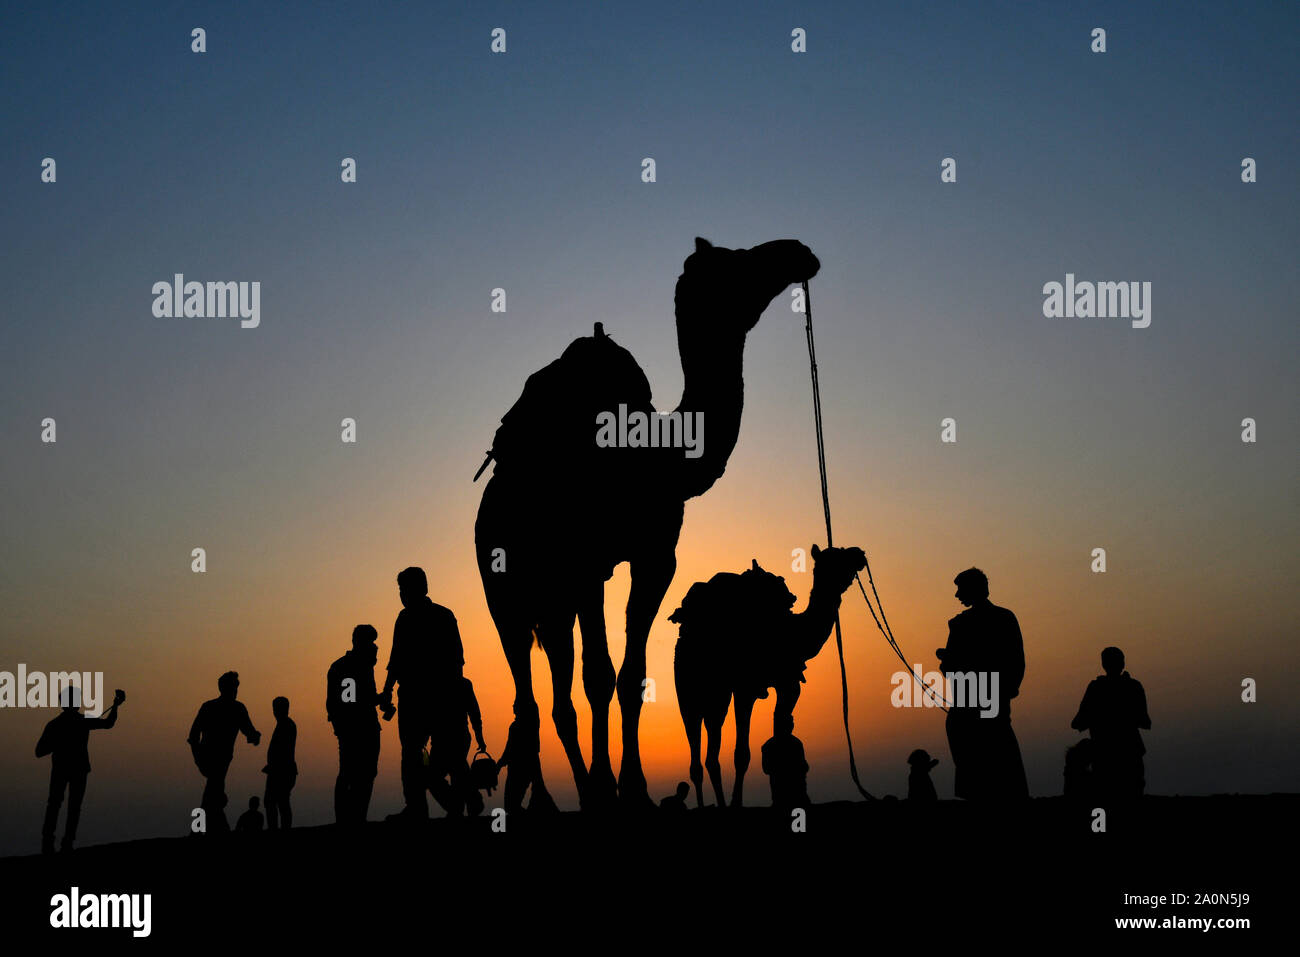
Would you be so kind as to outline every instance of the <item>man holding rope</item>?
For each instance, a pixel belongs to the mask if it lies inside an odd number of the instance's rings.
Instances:
[[[1026,777],[1017,740],[1010,722],[1010,700],[1018,695],[1025,668],[1022,636],[1015,614],[990,602],[987,576],[977,568],[970,568],[955,576],[956,598],[968,608],[949,621],[950,630],[947,647],[935,651],[946,677],[955,684],[965,676],[996,675],[998,680],[987,683],[998,691],[997,712],[987,713],[972,696],[959,696],[947,712],[946,729],[955,770],[955,796],[980,801],[1007,801],[1028,798]]]

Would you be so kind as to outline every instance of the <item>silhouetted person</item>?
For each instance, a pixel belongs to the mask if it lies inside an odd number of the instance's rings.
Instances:
[[[292,810],[290,802],[290,793],[295,784],[298,771],[295,758],[297,729],[296,724],[289,716],[290,701],[281,695],[272,700],[272,710],[277,722],[270,739],[267,754],[267,765],[262,769],[267,775],[265,794],[266,817],[268,829],[273,831],[282,826],[286,830],[292,827]]]
[[[1094,789],[1092,761],[1093,761],[1093,743],[1090,737],[1079,741],[1067,749],[1065,754],[1064,781],[1064,795],[1068,800],[1090,806],[1095,794]]]
[[[404,811],[389,817],[421,820],[429,816],[425,794],[429,781],[422,753],[435,728],[440,736],[439,749],[445,750],[450,727],[464,724],[462,673],[463,650],[456,619],[450,610],[429,600],[426,573],[417,567],[409,567],[396,576],[403,608],[394,624],[394,636],[381,701],[388,706],[394,684],[398,689],[398,716]]]
[[[945,722],[954,768],[955,794],[969,800],[1011,800],[1028,798],[1027,783],[1018,743],[1011,725],[1011,700],[1018,695],[1025,669],[1023,641],[1015,614],[990,602],[987,576],[975,567],[956,575],[956,598],[968,608],[950,620],[947,647],[936,651],[944,674],[950,678],[957,674],[998,675],[998,691],[995,717],[984,717],[977,695],[968,695],[961,708],[952,703]],[[991,691],[991,677],[987,677],[987,689]]]
[[[339,769],[334,792],[335,819],[339,824],[359,824],[365,822],[377,772],[380,749],[380,725],[376,709],[380,702],[374,680],[374,667],[377,661],[377,631],[367,623],[356,626],[352,634],[352,648],[330,666],[327,676],[327,717],[338,740],[339,752]]]
[[[239,833],[258,832],[262,831],[264,826],[263,816],[259,809],[259,800],[257,796],[250,796],[247,810],[236,821],[235,831]]]
[[[937,801],[937,793],[929,773],[939,764],[939,759],[932,759],[924,749],[916,749],[908,757],[909,770],[907,799],[910,801],[933,802]]]
[[[234,671],[223,674],[218,680],[219,696],[204,703],[198,711],[188,737],[195,763],[206,782],[200,806],[205,812],[208,831],[224,832],[230,829],[225,813],[227,798],[225,791],[225,778],[232,760],[236,734],[243,733],[250,744],[259,745],[261,735],[253,726],[245,705],[236,700],[239,684],[238,674]]]
[[[1113,800],[1130,800],[1141,796],[1145,786],[1143,757],[1145,749],[1139,729],[1151,729],[1144,688],[1124,670],[1125,658],[1118,647],[1108,647],[1100,653],[1104,674],[1090,682],[1071,727],[1080,731],[1089,730],[1092,747],[1094,780],[1098,797]]]
[[[806,790],[807,773],[809,769],[802,743],[793,733],[794,724],[792,715],[778,713],[774,718],[774,735],[761,746],[761,765],[763,772],[769,776],[772,796],[772,807],[787,811],[797,807],[807,808],[810,803]]]
[[[42,832],[42,854],[53,854],[57,821],[65,790],[69,796],[62,850],[67,852],[73,849],[90,766],[88,754],[88,738],[90,730],[113,728],[117,719],[117,709],[125,700],[124,691],[116,690],[113,704],[102,717],[92,718],[81,713],[81,688],[70,686],[62,689],[60,698],[63,710],[46,724],[35,748],[37,758],[52,755],[50,784]]]
[[[468,760],[471,726],[480,751],[486,751],[481,714],[471,680],[462,676],[459,708],[449,714],[445,724],[438,721],[442,709],[434,709],[435,723],[430,730],[429,788],[434,797],[449,816],[459,816],[464,810],[471,816],[476,816],[482,812],[485,803],[470,779]],[[445,780],[450,776],[450,784]]]
[[[679,782],[674,794],[664,797],[660,802],[660,809],[674,813],[683,812],[687,810],[686,802],[690,792],[690,784],[686,782]]]

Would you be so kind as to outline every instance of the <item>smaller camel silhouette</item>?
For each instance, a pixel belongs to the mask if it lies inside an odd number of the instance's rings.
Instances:
[[[777,691],[773,730],[782,725],[783,716],[792,722],[806,663],[818,654],[829,636],[845,590],[867,563],[863,550],[855,547],[820,549],[813,544],[813,583],[807,607],[798,614],[791,610],[796,600],[781,577],[766,571],[754,560],[750,569],[740,574],[718,573],[707,582],[695,582],[669,620],[680,625],[674,664],[677,697],[691,751],[690,773],[699,807],[703,807],[703,771],[706,766],[720,807],[725,806],[719,761],[721,727],[734,697],[736,718],[735,779],[731,805],[743,805],[743,780],[750,761],[749,730],[754,701],[767,697],[769,687]],[[700,761],[701,723],[708,730],[708,747],[703,767]]]

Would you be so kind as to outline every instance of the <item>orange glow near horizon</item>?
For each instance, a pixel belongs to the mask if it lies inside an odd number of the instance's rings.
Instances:
[[[142,462],[106,438],[93,473],[53,452],[35,461],[22,494],[28,551],[10,565],[5,669],[104,671],[107,691],[120,686],[130,695],[117,728],[92,738],[86,841],[185,832],[203,786],[184,740],[199,704],[215,695],[218,674],[234,669],[256,727],[271,732],[270,699],[287,695],[299,730],[295,810],[302,824],[330,822],[338,753],[324,714],[324,676],[359,622],[380,632],[380,682],[399,605],[395,575],[409,564],[425,568],[432,598],[455,611],[493,755],[499,755],[512,714],[513,684],[484,600],[473,550],[473,522],[483,485],[469,482],[497,420],[517,395],[525,355],[498,381],[439,387],[464,401],[425,415],[415,369],[394,378],[393,413],[353,451],[328,432],[280,430],[299,410],[236,420],[229,441],[244,457],[211,453],[203,442],[150,455],[190,457],[160,485],[138,482]],[[1230,744],[1239,733],[1285,748],[1277,712],[1241,707],[1240,677],[1265,674],[1284,684],[1300,677],[1288,649],[1294,544],[1286,523],[1260,523],[1261,508],[1279,509],[1292,493],[1270,458],[1243,465],[1211,444],[1186,453],[1152,425],[1113,425],[1121,452],[1104,465],[1078,458],[1079,435],[1062,433],[1050,407],[999,409],[1000,435],[963,433],[962,444],[943,447],[904,395],[882,406],[836,362],[840,350],[822,347],[835,543],[865,547],[895,635],[910,659],[928,671],[956,612],[952,576],[973,564],[989,573],[993,601],[1016,612],[1024,635],[1028,672],[1012,713],[1033,794],[1060,794],[1063,749],[1078,738],[1068,725],[1104,645],[1120,644],[1150,701],[1148,780],[1152,792],[1227,790],[1242,780],[1285,780],[1284,763],[1255,768]],[[672,687],[675,626],[666,620],[693,582],[758,563],[785,578],[803,608],[813,576],[791,571],[791,550],[824,542],[801,327],[773,316],[749,335],[745,415],[739,442],[716,486],[687,503],[675,577],[651,630],[646,660],[657,698],[642,708],[640,748],[651,795],[660,798],[688,777],[688,750]],[[852,589],[842,609],[853,738],[864,785],[876,794],[905,791],[907,753],[920,746],[941,759],[933,777],[941,795],[953,793],[942,712],[890,705],[891,676],[903,669]],[[809,791],[814,801],[851,798],[834,639],[809,666],[795,718],[810,764]],[[48,712],[17,710],[0,723],[6,773],[0,797],[23,808],[41,806],[49,768],[29,756]],[[573,780],[551,722],[550,674],[543,654],[534,648],[534,692],[543,716],[542,757],[547,784],[562,806],[577,807]],[[644,356],[659,405],[678,391],[670,321],[627,322],[626,344]],[[264,750],[239,743],[227,783],[233,808],[262,790]],[[396,723],[386,723],[372,819],[400,804]],[[629,570],[623,564],[606,587],[606,617],[613,663],[622,659]],[[590,761],[590,713],[582,691],[579,654],[572,687],[584,756]],[[771,698],[755,708],[750,744],[755,756],[771,728]],[[745,791],[753,803],[766,803],[769,788],[755,757]],[[728,717],[721,752],[724,786],[731,790],[734,724]],[[620,725],[616,698],[610,718],[611,763],[619,771]],[[1088,552],[1099,543],[1110,550],[1109,573],[1092,574]],[[190,572],[189,549],[207,548],[207,572]],[[8,846],[25,848],[26,832],[14,824]],[[502,361],[484,346],[483,363]]]
[[[476,686],[491,752],[499,756],[511,715],[513,684],[483,599],[469,533],[437,550],[419,541],[436,530],[392,516],[389,530],[363,538],[345,522],[338,528],[305,522],[278,527],[250,568],[225,569],[215,548],[205,577],[171,571],[148,603],[104,592],[81,597],[75,615],[53,602],[45,621],[48,653],[29,658],[28,669],[60,667],[75,648],[79,667],[105,671],[106,694],[121,686],[130,694],[117,729],[92,739],[93,788],[124,800],[144,780],[173,810],[180,831],[202,787],[184,740],[197,705],[216,694],[215,677],[229,668],[241,673],[241,695],[263,735],[271,732],[270,698],[288,695],[299,730],[297,804],[318,812],[299,816],[303,824],[327,820],[337,751],[323,712],[325,671],[347,647],[352,626],[367,621],[380,631],[379,683],[382,679],[398,604],[395,573],[410,562],[427,569],[433,599],[452,608],[460,621],[468,674]],[[1059,793],[1059,754],[1074,738],[1067,725],[1103,645],[1116,642],[1115,621],[1152,622],[1139,581],[1078,574],[1077,556],[1050,552],[1027,556],[1001,546],[993,535],[978,560],[992,578],[993,599],[1017,611],[1025,638],[1028,672],[1014,715],[1034,793]],[[790,571],[790,551],[821,537],[788,531],[799,521],[816,528],[816,497],[803,515],[750,524],[743,511],[761,506],[769,494],[728,474],[721,493],[690,502],[678,554],[679,570],[652,629],[647,657],[657,699],[643,708],[639,743],[651,792],[657,799],[687,777],[688,752],[673,688],[672,653],[677,628],[666,620],[691,584],[722,570],[743,570],[752,558],[783,576],[804,607],[813,576]],[[856,753],[866,787],[880,794],[903,791],[906,753],[922,746],[943,761],[935,776],[941,788],[951,772],[940,711],[892,708],[890,676],[903,668],[879,635],[854,587],[845,597],[842,614]],[[863,504],[844,498],[839,543],[866,545],[892,626],[912,662],[931,669],[949,617],[961,609],[952,596],[951,576],[970,562],[934,557],[943,531],[922,521],[865,522]],[[1196,709],[1180,704],[1177,669],[1158,671],[1172,649],[1215,655],[1216,631],[1205,612],[1241,583],[1227,582],[1220,593],[1169,607],[1158,631],[1117,640],[1128,652],[1130,670],[1146,682],[1157,726],[1149,741],[1180,720],[1196,721]],[[810,666],[795,718],[813,768],[809,787],[814,800],[852,797],[840,716],[839,675],[833,636]],[[572,778],[551,722],[550,673],[541,650],[534,649],[534,690],[543,718],[543,765],[549,787],[563,806],[577,806]],[[395,722],[384,725],[383,750],[372,818],[394,809],[399,796]],[[230,777],[232,808],[261,790],[263,751],[239,742]],[[755,708],[746,794],[754,804],[767,802],[767,783],[757,761],[758,748],[769,733],[773,697]],[[606,608],[612,657],[621,661],[628,572],[623,564],[606,587]],[[4,725],[9,755],[26,753],[49,712],[28,712]],[[579,657],[573,687],[584,754],[590,763],[590,714],[582,689]],[[1071,580],[1098,593],[1063,613],[1053,581]],[[24,791],[39,792],[46,771],[44,763],[19,762]],[[722,746],[724,785],[730,792],[735,725],[729,716]],[[621,753],[617,698],[611,706],[611,760],[617,772]],[[91,642],[74,627],[77,614],[99,621]],[[460,527],[470,529],[476,494],[460,514]],[[971,555],[970,541],[953,541],[951,554]],[[874,541],[857,538],[853,529],[872,527]],[[358,581],[357,568],[375,569]]]

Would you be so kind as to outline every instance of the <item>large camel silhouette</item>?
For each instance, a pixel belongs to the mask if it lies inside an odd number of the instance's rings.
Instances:
[[[597,325],[593,335],[575,340],[560,358],[528,379],[522,396],[503,419],[490,453],[496,464],[482,497],[475,528],[477,558],[488,604],[516,685],[505,796],[506,810],[518,810],[531,783],[530,811],[554,808],[540,773],[539,715],[532,688],[531,649],[534,635],[548,658],[553,688],[553,717],[584,807],[606,803],[616,795],[631,804],[649,804],[638,743],[648,633],[676,569],[675,552],[687,500],[708,490],[722,474],[738,438],[743,402],[743,351],[746,335],[772,300],[791,284],[812,278],[820,265],[808,247],[794,240],[777,240],[746,249],[726,249],[698,238],[677,282],[675,296],[678,345],[684,374],[684,393],[671,418],[656,415],[647,379],[635,360]],[[626,650],[617,677],[607,647],[603,585],[623,561],[630,563],[631,585],[626,614]],[[677,423],[677,444],[666,438],[655,447],[638,447],[633,428],[616,448],[597,441],[599,419],[644,413],[657,423]],[[592,763],[589,771],[581,754],[572,699],[575,616],[582,632],[582,680],[592,713]],[[609,706],[616,687],[622,720],[622,763],[616,785],[609,758]],[[695,446],[686,444],[682,423],[696,424]]]
[[[668,618],[681,626],[674,656],[676,694],[690,748],[690,775],[696,791],[697,805],[703,807],[703,773],[706,766],[720,808],[725,805],[718,757],[722,725],[734,697],[736,734],[733,806],[743,805],[743,782],[751,757],[749,742],[750,720],[755,701],[775,688],[774,730],[782,725],[781,716],[791,717],[799,695],[806,662],[817,656],[828,639],[844,592],[867,563],[864,551],[856,547],[819,549],[814,543],[810,552],[814,559],[813,582],[806,609],[798,614],[791,612],[796,597],[787,589],[784,579],[762,569],[755,560],[745,573],[717,573],[709,581],[692,584],[678,609]],[[701,724],[708,730],[708,748],[703,766],[700,760]]]

